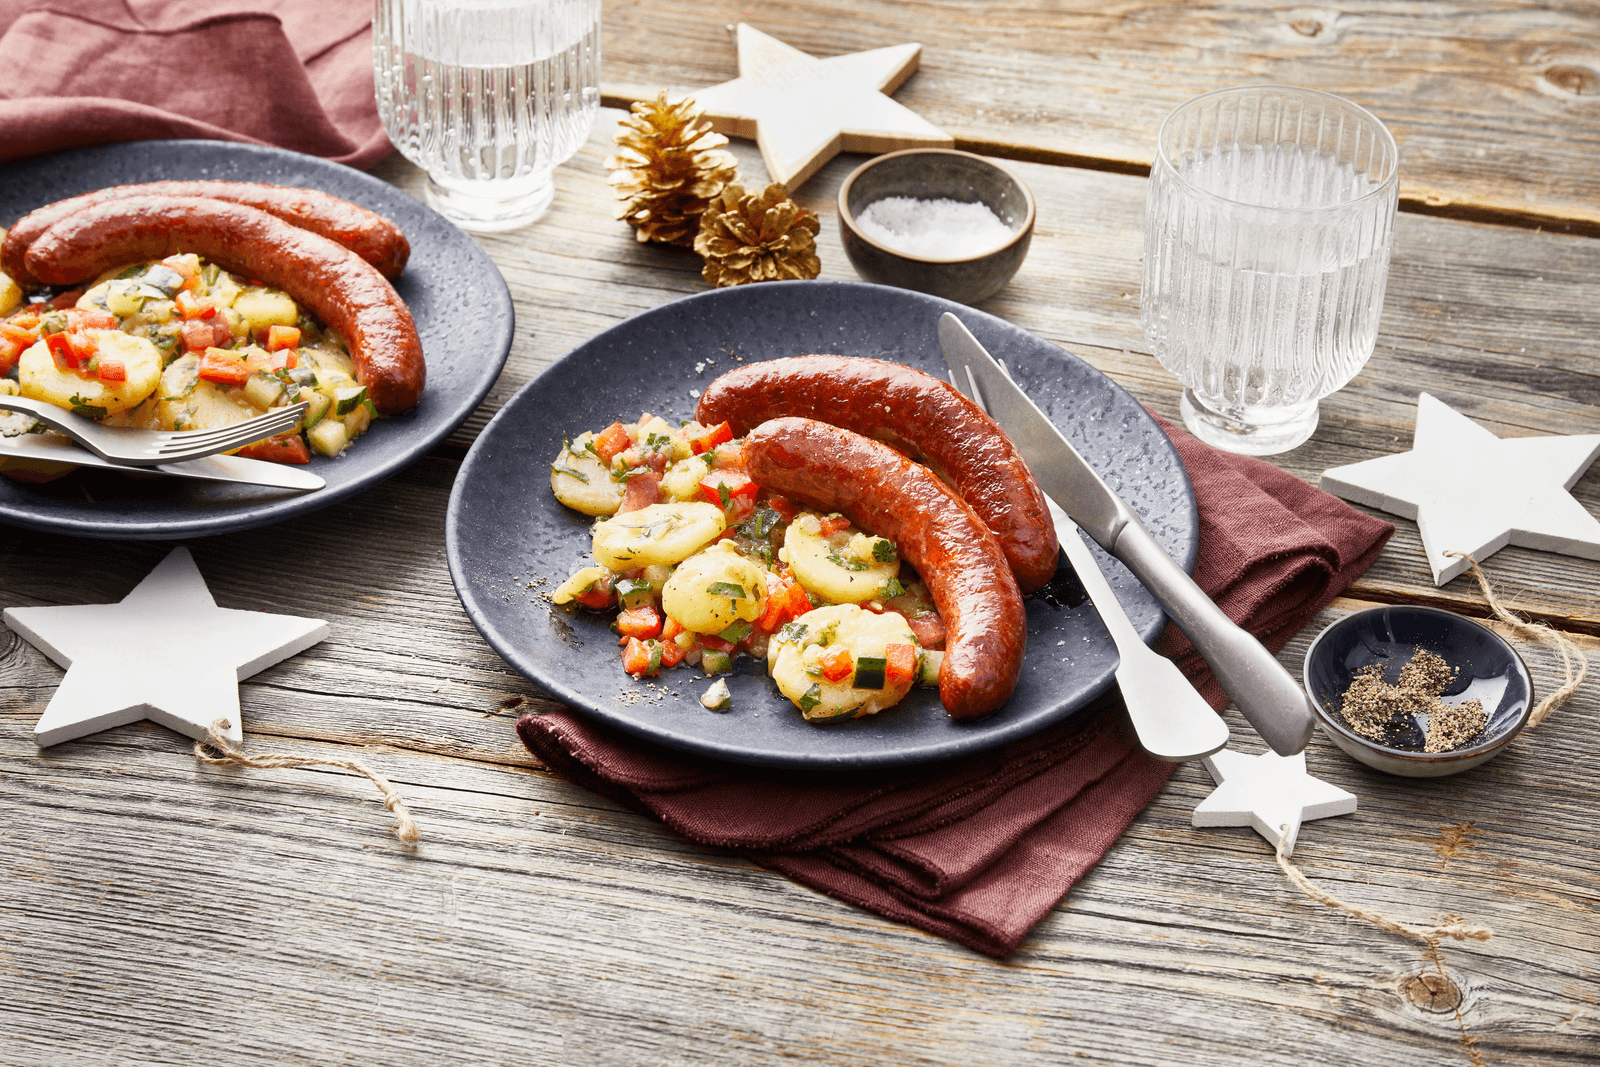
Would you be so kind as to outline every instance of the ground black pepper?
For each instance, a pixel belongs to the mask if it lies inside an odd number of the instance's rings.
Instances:
[[[1373,664],[1356,671],[1341,700],[1340,715],[1355,733],[1379,743],[1399,747],[1397,737],[1425,719],[1424,751],[1431,753],[1450,751],[1470,742],[1481,734],[1488,718],[1480,700],[1475,699],[1451,705],[1443,703],[1441,695],[1458,673],[1438,654],[1420,648],[1402,669],[1396,684],[1385,682],[1383,664]]]

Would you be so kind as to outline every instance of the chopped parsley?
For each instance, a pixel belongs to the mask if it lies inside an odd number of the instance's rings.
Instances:
[[[906,591],[903,585],[896,576],[891,576],[884,582],[882,593],[885,599],[888,599],[903,595]]]
[[[735,583],[723,582],[714,582],[707,589],[708,594],[724,596],[731,600],[747,599],[749,595],[743,586]]]
[[[778,632],[777,636],[780,641],[793,642],[797,643],[803,640],[809,629],[809,625],[798,621],[791,621],[782,627]]]
[[[75,394],[68,400],[74,414],[93,419],[102,419],[108,414],[107,407],[87,403],[81,396]]]
[[[873,558],[876,562],[885,563],[894,561],[897,557],[896,547],[893,542],[881,537],[873,540],[872,551]]]
[[[799,701],[799,706],[803,713],[811,711],[822,702],[822,694],[819,684],[813,684],[808,688]]]
[[[589,484],[589,478],[584,474],[578,471],[558,466],[554,462],[551,465],[552,472],[556,474],[564,474],[575,478],[585,484]]]

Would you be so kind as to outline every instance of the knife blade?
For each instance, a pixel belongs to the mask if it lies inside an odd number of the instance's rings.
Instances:
[[[1121,500],[953,314],[944,313],[937,326],[944,357],[953,374],[971,375],[984,397],[990,415],[1013,440],[1042,490],[1106,550],[1119,559],[1153,594],[1211,668],[1216,679],[1254,729],[1281,756],[1303,751],[1315,727],[1315,717],[1304,690],[1259,641],[1228,618],[1151,536],[1131,508]]]
[[[103,459],[63,437],[37,434],[23,434],[18,436],[0,437],[0,458],[16,458],[38,463],[50,463],[143,473],[157,472],[178,477],[251,484],[303,491],[322,489],[326,483],[321,477],[299,468],[235,456],[217,455],[179,462],[145,466],[131,466]]]

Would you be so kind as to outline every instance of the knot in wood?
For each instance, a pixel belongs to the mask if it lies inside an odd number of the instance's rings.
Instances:
[[[1321,22],[1314,18],[1308,17],[1302,17],[1294,20],[1289,23],[1291,29],[1303,36],[1310,37],[1316,37],[1324,28]]]
[[[1450,1013],[1458,1007],[1462,998],[1459,988],[1448,978],[1442,975],[1430,973],[1412,976],[1405,981],[1404,990],[1411,1003],[1423,1011],[1435,1013]]]
[[[1576,95],[1593,95],[1600,91],[1600,73],[1587,67],[1567,64],[1553,66],[1544,72],[1544,78],[1558,88]]]

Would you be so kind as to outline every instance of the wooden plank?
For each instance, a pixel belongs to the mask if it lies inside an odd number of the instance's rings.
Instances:
[[[373,748],[249,732],[248,748],[321,756],[362,755],[405,791],[424,834],[414,853],[397,844],[370,785],[342,772],[200,767],[177,735],[143,724],[37,753],[26,738],[29,714],[10,698],[0,708],[0,875],[11,890],[0,914],[0,964],[8,981],[0,1054],[8,1063],[327,1063],[341,1056],[409,1065],[502,1062],[820,1064],[1091,1063],[1260,1063],[1467,1062],[1462,1028],[1486,1063],[1579,1064],[1600,1044],[1592,974],[1600,952],[1596,814],[1586,800],[1596,761],[1587,734],[1599,706],[1593,687],[1489,765],[1459,779],[1404,781],[1366,770],[1317,737],[1308,755],[1312,772],[1362,797],[1358,814],[1306,825],[1294,860],[1320,887],[1413,924],[1449,911],[1494,928],[1490,942],[1446,945],[1441,957],[1311,902],[1284,879],[1253,830],[1190,828],[1187,814],[1210,788],[1202,769],[1187,764],[1111,853],[1004,965],[804,890],[736,858],[700,848],[583,791],[516,765],[380,744]],[[468,663],[445,678],[433,703],[407,706],[417,733],[477,730],[484,650],[459,650]],[[277,667],[243,687],[248,725],[303,696]],[[4,691],[49,687],[52,668],[35,651],[9,646],[0,657]],[[1462,1015],[1419,1009],[1405,991],[1413,978],[1441,972],[1462,994]],[[345,722],[360,721],[368,695],[344,694]],[[1537,648],[1527,654],[1541,680],[1554,664]],[[1235,717],[1240,748],[1255,741]]]
[[[1188,97],[1224,86],[1260,83],[1295,84],[1341,94],[1372,110],[1389,125],[1401,147],[1402,196],[1417,210],[1513,219],[1589,233],[1600,232],[1600,89],[1600,11],[1589,4],[1471,3],[1442,6],[1375,0],[1335,8],[1257,3],[1097,3],[1084,0],[1022,0],[1010,4],[948,3],[907,4],[896,0],[788,0],[753,7],[730,0],[635,0],[607,7],[603,43],[603,87],[612,102],[653,97],[659,88],[694,90],[738,76],[730,27],[743,21],[819,58],[915,41],[923,46],[921,67],[895,98],[956,137],[959,147],[1033,160],[1143,172],[1152,158],[1156,130],[1167,111]]]

